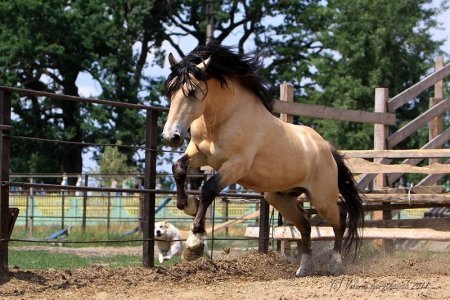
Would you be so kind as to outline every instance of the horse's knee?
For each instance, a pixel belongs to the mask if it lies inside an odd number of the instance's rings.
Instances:
[[[174,176],[175,180],[181,180],[185,179],[187,175],[188,163],[189,158],[185,155],[174,163],[172,166],[172,172]]]

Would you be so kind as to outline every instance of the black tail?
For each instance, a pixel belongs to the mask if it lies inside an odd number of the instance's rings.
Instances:
[[[362,235],[357,231],[364,227],[364,210],[362,204],[363,200],[358,189],[353,175],[345,164],[343,156],[338,153],[336,149],[332,149],[332,153],[338,168],[338,184],[341,200],[348,214],[348,221],[347,225],[348,229],[348,236],[345,242],[345,253],[349,253],[351,247],[354,241],[355,243],[355,258],[361,244]]]

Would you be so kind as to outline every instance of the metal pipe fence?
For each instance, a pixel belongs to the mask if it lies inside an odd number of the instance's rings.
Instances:
[[[174,221],[183,220],[190,221],[190,217],[182,216],[174,217],[154,214],[161,198],[170,197],[175,192],[165,189],[157,188],[157,178],[165,175],[156,173],[156,161],[158,153],[167,152],[180,153],[179,151],[157,150],[158,114],[167,112],[168,108],[98,99],[84,98],[23,89],[0,86],[0,157],[1,161],[0,178],[0,270],[8,270],[8,246],[11,231],[17,218],[17,224],[32,228],[41,222],[58,224],[61,228],[72,225],[80,226],[84,232],[91,224],[105,223],[108,229],[114,223],[135,223],[142,232],[143,251],[143,265],[149,267],[153,266],[154,250],[154,224],[160,217]],[[23,96],[45,97],[51,99],[138,109],[146,111],[145,145],[123,145],[88,143],[81,141],[69,141],[49,139],[44,137],[13,135],[11,121],[11,102],[13,93]],[[136,176],[139,182],[139,186],[126,188],[89,186],[88,182],[91,175],[84,174],[84,184],[76,186],[39,183],[32,178],[47,177],[60,178],[62,174],[10,174],[10,144],[13,139],[62,144],[76,144],[82,147],[103,147],[112,146],[132,148],[145,151],[144,173]],[[257,206],[262,212],[265,204],[261,195],[252,193],[229,192],[231,193],[222,193],[219,197],[247,199],[255,199],[257,203],[248,204],[255,210]],[[224,202],[223,205],[214,205],[213,215],[218,217],[217,221],[233,219],[232,204]],[[18,216],[12,216],[13,207],[20,207]],[[176,209],[170,204],[165,210],[161,210],[159,214]],[[198,195],[200,191],[190,191],[189,195]],[[28,190],[28,193],[19,193],[17,189]],[[78,176],[81,174],[63,174],[66,176]],[[134,205],[124,205],[128,201],[132,201]],[[133,176],[136,174],[119,174],[123,176]],[[221,207],[226,207],[222,217]],[[262,251],[267,251],[267,246],[263,246]],[[235,215],[243,216],[241,212]],[[268,237],[261,238],[268,241]]]
[[[20,212],[16,221],[16,226],[22,226],[32,233],[35,226],[51,226],[63,229],[69,226],[80,227],[84,232],[89,226],[100,225],[106,225],[107,233],[110,233],[111,226],[128,224],[129,226],[137,224],[142,221],[142,195],[137,193],[107,192],[87,192],[86,196],[71,192],[63,191],[57,192],[43,190],[33,194],[27,192],[10,192],[10,206],[19,208]],[[238,219],[242,216],[256,211],[259,201],[249,201],[242,203],[230,203],[227,198],[223,201],[219,196],[216,201],[213,212],[216,224]],[[170,194],[156,194],[155,201],[156,212],[155,221],[167,220],[186,229],[193,219],[176,208],[175,201]],[[250,224],[249,221],[242,224]]]

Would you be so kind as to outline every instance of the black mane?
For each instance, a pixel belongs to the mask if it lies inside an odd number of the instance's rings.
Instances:
[[[222,85],[226,85],[226,79],[232,79],[238,81],[241,85],[250,90],[257,96],[268,110],[272,111],[273,98],[270,90],[270,86],[265,78],[259,74],[259,69],[262,67],[258,57],[242,54],[234,53],[231,47],[223,46],[214,42],[198,46],[171,69],[171,73],[165,83],[166,95],[170,99],[176,91],[180,89],[185,82],[193,86],[194,84],[190,78],[189,74],[193,75],[198,81],[205,81],[211,78],[214,78],[220,81]],[[211,61],[208,66],[207,70],[204,72],[196,67],[199,63],[211,57]]]

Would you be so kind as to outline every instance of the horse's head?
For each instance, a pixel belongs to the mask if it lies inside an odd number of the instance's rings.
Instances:
[[[170,108],[163,132],[163,137],[170,146],[175,147],[180,147],[183,143],[185,134],[193,121],[201,116],[205,108],[205,101],[203,101],[207,92],[206,75],[205,71],[209,64],[211,59],[209,58],[196,65],[188,62],[184,62],[178,63],[171,53],[169,59],[172,71],[166,83],[167,94],[170,102]]]

